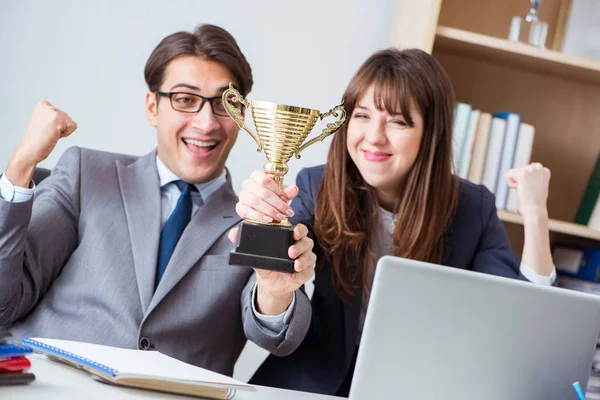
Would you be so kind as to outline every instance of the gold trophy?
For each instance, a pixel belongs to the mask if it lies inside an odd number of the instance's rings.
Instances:
[[[264,170],[281,188],[284,176],[288,171],[287,163],[294,154],[298,158],[304,149],[336,132],[345,123],[347,116],[342,104],[323,114],[316,110],[261,101],[248,101],[231,85],[222,95],[223,105],[233,120],[255,140],[258,146],[257,151],[264,150],[268,161],[264,164]],[[285,217],[282,221],[270,223],[244,219],[239,231],[236,249],[230,253],[229,264],[260,268],[289,273],[294,273],[294,261],[288,257],[288,249],[293,243],[293,227]],[[338,120],[327,124],[320,135],[303,144],[306,138],[313,128],[318,119],[322,120],[331,115]],[[234,106],[236,102],[243,104],[248,109],[252,108],[252,115],[258,134],[254,133],[244,122],[244,117],[239,107]]]

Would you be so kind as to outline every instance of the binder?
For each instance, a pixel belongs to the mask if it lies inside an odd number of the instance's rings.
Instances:
[[[27,355],[32,352],[32,349],[26,346],[16,344],[6,343],[0,343],[0,359],[18,357],[22,357]]]

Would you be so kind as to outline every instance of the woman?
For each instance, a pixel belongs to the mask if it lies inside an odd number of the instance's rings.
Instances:
[[[269,357],[253,377],[253,383],[344,396],[348,394],[377,259],[387,254],[551,285],[555,274],[550,253],[546,205],[549,171],[537,163],[509,173],[509,184],[518,190],[521,214],[525,224],[525,246],[521,265],[511,250],[506,232],[496,213],[494,196],[483,186],[461,180],[452,174],[452,124],[454,97],[449,78],[435,59],[423,51],[389,49],[374,54],[359,68],[342,97],[350,117],[348,122],[333,138],[326,165],[302,170],[297,177],[297,186],[281,189],[261,172],[256,172],[244,183],[237,209],[242,217],[257,220],[278,220],[294,212],[293,223],[306,225],[313,236],[317,258],[312,322],[305,340],[293,354],[284,358]],[[292,199],[291,208],[285,200]]]

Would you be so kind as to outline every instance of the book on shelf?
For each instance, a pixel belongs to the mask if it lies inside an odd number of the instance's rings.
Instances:
[[[600,154],[598,154],[597,161],[589,179],[576,216],[575,222],[579,224],[585,225],[589,224],[600,194]],[[595,213],[600,214],[600,211]]]
[[[480,110],[472,110],[470,115],[468,127],[460,157],[459,162],[460,160],[458,175],[460,178],[467,179],[473,151],[473,146],[477,128],[481,112]]]
[[[490,130],[487,151],[482,180],[482,184],[488,188],[493,193],[495,193],[497,184],[498,176],[503,149],[507,121],[501,118],[493,117]]]
[[[471,116],[472,105],[458,102],[455,106],[455,111],[452,128],[453,158],[453,172],[458,175],[461,163],[461,157],[465,143],[465,138],[466,138],[469,125],[469,120]]]
[[[509,112],[505,112],[495,115],[496,118],[501,118],[506,120],[506,130],[504,136],[504,141],[501,152],[500,163],[498,169],[498,175],[495,193],[496,197],[496,205],[497,209],[504,209],[506,205],[508,193],[508,184],[505,178],[506,173],[513,167],[513,163],[517,142],[521,115]]]
[[[535,129],[532,125],[522,122],[521,121],[519,129],[517,143],[512,168],[518,168],[527,166],[530,162],[535,133]],[[515,213],[518,211],[518,199],[516,189],[510,189],[506,203],[506,210]]]
[[[76,367],[84,370],[91,374],[93,378],[103,382],[123,386],[216,399],[231,399],[237,390],[255,390],[254,387],[224,375],[185,363],[156,351],[133,350],[73,341],[36,338],[28,338],[21,342],[50,358]]]
[[[600,232],[600,195],[596,200],[595,206],[594,207],[587,225],[590,229],[599,230]]]
[[[472,154],[471,160],[467,177],[469,181],[478,184],[482,183],[484,169],[491,126],[492,116],[490,113],[482,112],[480,114],[474,139]]]

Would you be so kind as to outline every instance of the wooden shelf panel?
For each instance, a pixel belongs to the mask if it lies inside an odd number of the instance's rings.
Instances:
[[[520,0],[443,0],[437,25],[447,26],[503,39],[508,38],[512,17],[517,16],[524,17],[529,9],[528,1]],[[550,49],[555,42],[558,27],[560,23],[562,9],[569,0],[543,0],[543,4],[539,10],[538,17],[543,21],[548,23],[548,35],[546,44]]]
[[[436,36],[434,44],[434,52],[437,51],[465,56],[494,63],[507,65],[523,69],[546,74],[552,74],[568,80],[573,80],[600,86],[600,62],[566,55],[558,52],[539,48],[523,44],[453,28],[442,26],[438,26],[436,30]]]
[[[596,241],[600,241],[600,232],[586,227],[582,225],[568,222],[550,219],[549,222],[549,231],[576,237],[595,240]],[[498,210],[498,216],[501,221],[521,225],[523,225],[523,220],[520,215],[506,211]]]

